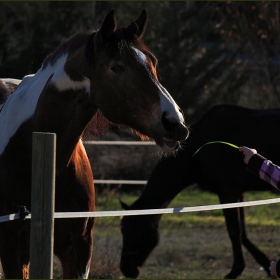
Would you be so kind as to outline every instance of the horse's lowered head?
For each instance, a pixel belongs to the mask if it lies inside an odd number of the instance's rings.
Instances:
[[[116,19],[113,10],[107,14],[101,27],[97,33],[93,33],[88,39],[88,43],[86,49],[86,54],[88,58],[90,71],[91,89],[96,107],[103,113],[105,117],[114,123],[128,126],[144,135],[153,138],[163,151],[171,151],[178,147],[179,142],[187,138],[189,133],[187,128],[184,123],[184,118],[180,109],[166,89],[160,83],[158,79],[156,70],[157,64],[157,60],[144,44],[141,39],[145,31],[147,23],[147,13],[144,9],[140,16],[136,21],[131,23],[126,27],[117,27]]]
[[[143,215],[141,216],[126,216],[122,218],[121,224],[121,228],[123,239],[123,245],[121,255],[120,269],[125,276],[129,278],[137,278],[140,272],[140,268],[154,248],[156,247],[159,241],[159,236],[158,227],[159,219],[160,215]],[[127,210],[133,210],[133,207],[131,205],[130,207],[121,201],[122,207]]]

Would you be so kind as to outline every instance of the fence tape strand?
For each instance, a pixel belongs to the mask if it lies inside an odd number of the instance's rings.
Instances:
[[[279,203],[280,202],[280,198],[275,198],[273,199],[267,199],[263,200],[242,202],[222,204],[202,206],[183,207],[175,208],[155,209],[133,210],[108,211],[83,212],[58,212],[54,213],[54,218],[74,218],[95,217],[107,217],[122,216],[143,215],[162,214],[183,213],[201,211],[205,211],[222,209],[226,209],[240,207],[244,207],[262,205],[268,204]],[[19,215],[18,213],[12,214],[0,217],[0,222],[8,221],[12,220],[19,219]],[[30,219],[32,214],[26,215],[26,219]]]
[[[19,217],[19,213],[15,213],[13,214],[6,215],[4,216],[0,216],[0,223],[3,222],[14,220],[21,218]]]

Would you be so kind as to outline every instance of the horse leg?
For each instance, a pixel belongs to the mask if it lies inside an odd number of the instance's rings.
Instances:
[[[243,244],[246,248],[252,255],[259,264],[264,268],[268,275],[269,276],[270,276],[270,272],[269,268],[270,264],[270,261],[265,254],[258,249],[247,237],[245,223],[245,208],[243,207],[241,208],[240,209],[240,224],[242,231],[242,236],[241,234],[242,242]],[[242,202],[244,197],[244,195],[242,198]]]
[[[4,238],[2,238],[0,246],[0,254],[2,266],[5,278],[10,279],[29,279],[29,232],[24,232],[19,235],[18,234],[22,229],[19,227],[14,229],[11,231],[2,231],[5,232]],[[17,223],[16,221],[12,223]]]
[[[223,278],[231,279],[235,279],[236,278],[241,274],[245,267],[245,265],[241,244],[241,230],[239,220],[239,208],[233,208],[229,209],[223,209],[224,217],[225,215],[226,224],[229,236],[232,244],[233,256],[233,263],[231,271]],[[238,202],[238,199],[234,199],[231,197],[229,202],[229,197],[220,196],[219,194],[220,202],[223,203],[231,203]]]
[[[63,278],[78,278],[87,279],[89,274],[90,267],[93,248],[93,238],[92,233],[94,222],[94,218],[89,218],[87,222],[85,222],[87,225],[83,232],[78,232],[69,227],[63,228],[68,230],[66,234],[65,230],[62,234],[67,237],[62,242],[61,231],[57,231],[56,237],[55,238],[58,242],[55,241],[54,248],[54,253],[59,259],[61,263],[63,272]],[[71,226],[75,225],[75,218],[71,222]],[[77,229],[80,224],[79,221],[77,224]]]

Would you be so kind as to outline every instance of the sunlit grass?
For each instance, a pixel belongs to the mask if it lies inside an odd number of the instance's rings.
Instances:
[[[166,214],[162,215],[161,226],[168,226],[191,227],[196,226],[224,226],[225,222],[223,212],[222,210],[213,210],[211,211]],[[246,224],[253,226],[276,226],[280,225],[279,204],[275,203],[266,205],[246,207],[245,211],[246,215]],[[178,194],[168,207],[172,208],[219,204],[219,200],[217,195],[208,192],[197,190],[187,190],[187,189]],[[133,203],[140,195],[140,193],[132,194],[134,195],[124,194],[120,195],[116,192],[108,200],[108,194],[97,196],[97,211],[106,211],[123,210],[119,204],[119,197],[129,205]],[[249,201],[269,199],[276,198],[280,195],[270,192],[247,192],[245,196],[245,201]],[[120,217],[103,217],[98,219],[98,225],[104,225],[109,224],[119,226],[120,222]]]
[[[280,224],[279,209],[280,205],[276,203],[274,204],[270,204],[258,206],[251,206],[245,208],[246,218],[246,224],[254,226],[276,226]],[[187,227],[188,224],[192,225],[210,224],[213,226],[218,226],[225,223],[224,222],[223,210],[214,210],[210,211],[206,211],[186,213],[182,213],[179,219],[168,215],[164,215],[161,222],[171,223],[175,223],[180,220],[180,224],[185,223]],[[217,195],[208,192],[196,190],[189,191],[185,190],[178,195],[171,203],[169,207],[185,207],[205,205],[210,205],[219,204],[219,200]],[[271,192],[247,192],[245,195],[245,201],[251,201],[269,199],[276,198],[280,196],[276,194]]]

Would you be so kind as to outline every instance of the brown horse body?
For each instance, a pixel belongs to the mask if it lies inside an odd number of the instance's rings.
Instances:
[[[55,52],[48,56],[36,74],[24,77],[14,93],[7,97],[0,114],[0,216],[16,212],[18,205],[25,205],[31,212],[31,174],[32,132],[51,132],[57,135],[55,208],[56,212],[95,211],[95,198],[93,176],[90,164],[81,140],[81,136],[93,117],[100,112],[111,122],[128,126],[142,134],[155,139],[156,143],[165,151],[170,151],[176,148],[179,142],[187,137],[188,131],[184,124],[183,117],[178,107],[167,91],[160,84],[156,75],[156,59],[141,41],[147,20],[147,15],[145,9],[138,19],[125,28],[117,27],[114,11],[108,13],[99,31],[74,35],[59,47]],[[88,278],[93,246],[93,236],[94,218],[78,218],[76,219],[60,219],[55,221],[54,252],[62,263],[63,278]],[[6,278],[28,278],[29,262],[29,236],[30,224],[28,220],[0,223],[0,257]]]
[[[154,169],[142,194],[129,208],[124,202],[123,207],[130,210],[166,208],[174,197],[185,188],[196,183],[203,189],[217,194],[221,203],[229,203],[242,202],[246,191],[263,191],[274,190],[269,184],[247,171],[246,166],[243,161],[243,154],[228,145],[218,144],[205,145],[197,154],[193,155],[204,143],[215,141],[224,141],[240,146],[246,146],[256,148],[259,153],[276,163],[280,164],[280,134],[278,134],[280,119],[280,109],[266,110],[252,110],[230,105],[218,105],[209,110],[199,121],[192,125],[190,137],[183,144],[183,149],[179,150],[175,157],[162,158]],[[158,226],[162,215],[149,215],[145,216],[127,216],[122,219],[123,244],[120,267],[125,276],[133,278],[138,276],[140,268],[159,241]],[[223,210],[229,236],[232,244],[233,256],[233,264],[231,270],[225,277],[232,279],[238,277],[245,267],[245,263],[242,251],[243,244],[246,248],[269,275],[269,266],[270,262],[267,256],[258,249],[247,237],[245,225],[245,208],[233,208]]]

